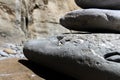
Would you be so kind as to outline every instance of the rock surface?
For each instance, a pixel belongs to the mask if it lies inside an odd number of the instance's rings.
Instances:
[[[120,3],[119,5],[120,1],[120,0],[113,0],[115,1],[111,0],[75,0],[76,4],[81,7],[84,8],[96,8],[109,9],[120,9]]]
[[[31,16],[29,20],[28,29],[28,33],[29,37],[34,38],[48,37],[49,36],[58,34],[62,33],[66,33],[70,31],[62,27],[59,23],[59,18],[65,14],[63,13],[67,13],[66,12],[74,10],[80,8],[75,4],[74,0],[56,0],[58,1],[54,0],[34,0],[34,2],[33,2],[29,0],[25,0],[28,2],[26,3],[30,3],[26,6],[30,7],[29,6],[31,7],[27,9],[31,12],[29,12],[29,16]],[[31,5],[32,3],[32,7]]]
[[[0,44],[3,42],[8,43],[6,42],[17,43],[21,43],[25,38],[24,33],[22,31],[20,27],[16,26],[16,16],[15,9],[12,8],[15,8],[16,5],[13,3],[11,2],[14,0],[9,1],[5,0],[0,0]],[[5,2],[9,3],[7,4],[3,2]]]
[[[68,13],[63,17],[60,19],[61,26],[62,25],[67,28],[71,30],[85,31],[98,32],[109,32],[107,31],[114,32],[120,32],[120,15],[119,17],[120,11],[118,10],[113,10],[97,9],[82,9],[80,10],[76,10]]]
[[[7,58],[9,59],[0,60],[0,80],[74,80],[73,78],[66,76],[62,74],[49,69],[50,68],[43,67],[45,66],[38,65],[32,62],[31,62],[24,58],[23,59],[17,58]]]
[[[28,68],[19,62],[19,59],[15,58],[9,58],[11,59],[1,60],[0,61],[0,80],[44,80],[44,79],[40,77],[33,72]]]
[[[56,70],[71,76],[77,79],[82,80],[120,80],[120,63],[117,62],[116,59],[120,60],[118,54],[120,54],[120,35],[118,34],[77,34],[71,34],[69,35],[65,35],[53,37],[42,40],[33,40],[26,43],[24,47],[24,53],[26,57],[30,60],[42,65],[49,67],[52,69]],[[116,56],[118,57],[115,57]]]
[[[0,19],[0,40],[1,38],[0,44],[2,44],[2,42],[9,43],[22,43],[25,39],[29,37],[30,38],[40,38],[45,37],[56,34],[62,33],[62,32],[58,30],[62,30],[64,32],[68,32],[68,30],[60,26],[58,18],[65,13],[65,12],[79,8],[75,5],[74,0],[63,0],[58,1],[54,0],[8,0],[10,1],[4,0],[0,0]],[[67,2],[69,1],[69,3]]]

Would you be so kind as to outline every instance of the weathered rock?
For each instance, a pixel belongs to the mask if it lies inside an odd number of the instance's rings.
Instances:
[[[60,19],[61,26],[62,25],[67,28],[72,30],[85,31],[100,32],[120,32],[120,15],[119,17],[120,11],[118,10],[112,10],[96,9],[85,9],[81,10],[76,10],[68,13],[63,17]]]
[[[76,4],[81,7],[84,8],[96,8],[109,9],[120,9],[120,3],[119,5],[120,1],[120,0],[114,0],[116,1],[110,0],[75,0]]]
[[[75,80],[70,77],[66,76],[54,71],[49,69],[50,68],[46,68],[40,65],[39,65],[27,60],[28,59],[21,58],[23,59],[17,58],[10,58],[8,59],[0,60],[0,80]]]
[[[32,40],[26,43],[25,44],[24,49],[24,53],[26,57],[30,60],[35,62],[36,63],[49,67],[52,69],[56,70],[76,78],[76,79],[81,80],[120,80],[120,63],[119,63],[115,61],[108,60],[108,58],[116,56],[117,54],[114,53],[120,53],[119,49],[120,47],[120,35],[118,34],[71,34],[73,35],[69,35],[59,36],[53,37],[41,40]],[[119,55],[118,57],[115,58],[119,58]]]
[[[74,10],[80,8],[75,4],[74,0],[37,0],[29,1],[31,0],[26,0],[29,12],[28,11],[29,15],[30,16],[32,16],[29,19],[28,29],[29,37],[33,38],[36,37],[34,38],[38,37],[37,38],[47,37],[49,36],[58,34],[63,33],[67,33],[70,31],[62,27],[59,23],[59,18],[65,14],[63,13],[67,13],[66,12]],[[25,11],[24,11],[25,13],[27,12]]]
[[[43,78],[37,75],[30,69],[26,67],[26,66],[19,62],[20,59],[14,58],[9,58],[11,59],[0,60],[0,80],[45,80]],[[24,63],[25,58],[23,61]]]
[[[24,34],[21,29],[21,28],[16,25],[16,19],[15,6],[17,5],[12,2],[14,1],[15,3],[15,0],[8,1],[4,0],[0,0],[0,14],[1,12],[0,17],[0,36],[1,42],[6,42],[4,43],[8,42],[7,43],[9,42],[14,43],[21,43],[24,39],[25,41],[25,37]],[[8,3],[5,3],[6,2]]]
[[[60,16],[64,14],[65,12],[79,8],[74,2],[74,0],[63,0],[58,1],[54,0],[8,0],[10,1],[4,0],[0,0],[0,35],[0,45],[6,43],[10,43],[21,44],[25,39],[29,37],[30,38],[37,38],[46,37],[52,35],[57,34],[64,32],[68,32],[68,30],[64,28],[59,24],[59,20]],[[67,2],[69,1],[69,3]],[[61,31],[62,29],[62,32]]]

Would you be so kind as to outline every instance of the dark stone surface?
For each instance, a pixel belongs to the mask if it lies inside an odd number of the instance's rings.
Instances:
[[[45,39],[37,40],[32,40],[25,43],[24,48],[24,55],[30,60],[38,64],[43,65],[52,69],[68,75],[73,77],[79,80],[120,80],[120,63],[117,61],[116,63],[115,59],[119,59],[119,55],[120,41],[120,35],[118,34],[71,34],[73,35],[66,34],[68,35],[56,36]],[[109,60],[107,59],[113,59],[113,61]],[[117,56],[116,58],[112,58],[115,56]]]
[[[63,17],[60,19],[60,24],[67,28],[71,30],[83,31],[98,32],[120,32],[120,11],[118,10],[113,10],[97,9],[79,9],[81,10],[76,10],[68,13]]]
[[[113,0],[115,1],[111,0],[75,0],[76,4],[81,7],[84,8],[95,8],[108,9],[120,9],[120,0]]]

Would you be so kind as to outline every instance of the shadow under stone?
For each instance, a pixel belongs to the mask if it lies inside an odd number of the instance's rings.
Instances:
[[[120,34],[120,31],[113,30],[101,29],[82,29],[84,30],[74,32],[73,33],[71,29],[70,32],[66,33],[62,33],[65,34],[94,34],[98,33],[99,35],[99,33],[104,34]],[[74,30],[73,29],[73,31],[74,31]]]
[[[46,80],[77,80],[74,78],[69,76],[55,71],[51,69],[41,65],[39,65],[31,61],[27,60],[19,60],[19,62],[33,71],[34,73],[43,78]]]

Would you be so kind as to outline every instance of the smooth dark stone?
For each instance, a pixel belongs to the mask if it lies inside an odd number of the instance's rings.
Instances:
[[[95,8],[108,9],[120,9],[120,0],[75,0],[76,4],[81,7],[84,8]]]
[[[56,36],[50,38],[37,40],[31,40],[25,43],[23,53],[24,51],[24,55],[30,60],[38,64],[43,65],[52,69],[68,75],[77,79],[78,80],[120,80],[120,63],[107,60],[108,58],[118,55],[115,53],[119,53],[120,42],[119,37],[120,39],[120,35],[118,34],[71,34],[73,35],[66,34],[68,35]],[[119,57],[120,56],[116,57],[119,58]]]
[[[120,11],[118,10],[113,10],[97,9],[79,9],[81,10],[76,10],[68,13],[64,16],[61,18],[60,19],[60,24],[64,26],[62,27],[68,28],[66,29],[81,31],[97,32],[120,32]]]

